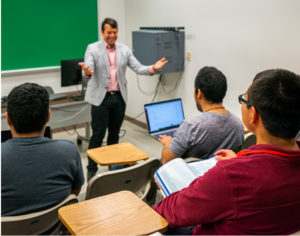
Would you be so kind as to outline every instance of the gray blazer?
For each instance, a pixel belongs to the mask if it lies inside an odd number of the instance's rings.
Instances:
[[[93,105],[98,106],[101,104],[106,94],[110,77],[110,73],[108,56],[105,43],[103,41],[99,41],[88,45],[85,55],[84,62],[85,60],[85,65],[90,66],[94,70],[94,74],[92,76],[88,81],[87,85],[87,89],[85,95],[85,101]],[[125,102],[127,101],[127,81],[125,76],[127,65],[134,71],[139,74],[149,74],[149,66],[145,66],[141,64],[134,56],[127,46],[120,43],[116,42],[117,71],[117,77],[121,94]]]

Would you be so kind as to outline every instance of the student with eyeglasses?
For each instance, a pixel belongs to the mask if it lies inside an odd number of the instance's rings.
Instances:
[[[236,153],[230,150],[221,150],[216,152],[218,163],[203,176],[196,179],[186,188],[170,195],[154,207],[157,212],[167,219],[170,227],[166,234],[198,234],[211,235],[224,234],[237,235],[244,234],[277,235],[281,234],[288,235],[300,230],[300,141],[295,138],[300,129],[300,76],[292,72],[281,69],[265,70],[257,75],[245,94],[240,95],[238,99],[241,104],[242,118],[244,124],[248,130],[256,135],[257,143],[249,148]]]

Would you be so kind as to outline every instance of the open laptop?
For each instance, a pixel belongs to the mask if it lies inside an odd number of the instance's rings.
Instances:
[[[158,139],[160,135],[165,135],[172,136],[180,125],[184,120],[184,114],[181,99],[176,99],[172,100],[162,101],[157,103],[145,104],[144,107],[145,111],[149,134],[156,139]]]

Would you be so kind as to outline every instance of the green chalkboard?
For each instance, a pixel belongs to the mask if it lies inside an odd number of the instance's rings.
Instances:
[[[2,21],[1,43],[2,55],[1,53],[2,71],[55,66],[60,65],[60,61],[70,59],[83,58],[87,45],[98,40],[97,9],[97,0],[1,0],[1,23]]]

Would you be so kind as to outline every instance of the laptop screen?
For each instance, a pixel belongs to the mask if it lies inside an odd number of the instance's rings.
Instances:
[[[182,103],[181,99],[173,99],[175,100],[170,100],[161,102],[148,104],[144,105],[145,112],[148,125],[149,134],[150,133],[177,127],[183,122],[184,118]]]

